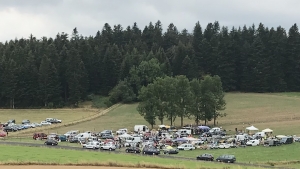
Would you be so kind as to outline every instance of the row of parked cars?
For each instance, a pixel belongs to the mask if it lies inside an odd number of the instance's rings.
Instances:
[[[4,126],[3,130],[6,132],[15,132],[21,130],[27,129],[30,128],[34,128],[38,127],[45,126],[53,124],[60,123],[63,121],[55,118],[46,118],[45,121],[41,121],[40,123],[36,123],[36,122],[31,123],[30,120],[26,119],[21,122],[21,124],[16,124],[16,120],[15,119],[9,120],[2,126]]]

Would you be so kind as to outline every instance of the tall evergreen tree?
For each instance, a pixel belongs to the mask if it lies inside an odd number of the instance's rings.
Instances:
[[[60,104],[60,85],[59,80],[58,73],[55,67],[55,66],[51,61],[45,54],[42,59],[41,66],[40,64],[39,71],[39,79],[38,77],[39,85],[39,96],[42,101],[44,106],[46,107],[50,107],[57,106]],[[51,105],[48,104],[51,103]]]

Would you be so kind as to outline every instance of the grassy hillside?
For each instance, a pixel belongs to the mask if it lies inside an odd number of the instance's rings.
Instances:
[[[235,128],[242,129],[250,125],[254,125],[260,129],[269,128],[274,129],[275,134],[300,134],[299,128],[300,126],[300,94],[296,93],[273,94],[231,93],[227,93],[225,97],[227,103],[225,112],[229,115],[225,117],[218,119],[218,125],[229,130],[234,130]],[[77,129],[83,131],[87,130],[94,131],[100,131],[106,129],[116,130],[120,128],[127,128],[132,131],[135,124],[148,124],[139,114],[136,110],[137,104],[127,104],[120,107],[99,118],[73,126],[61,128],[61,129],[53,131],[63,133],[69,130]],[[193,123],[193,120],[185,119],[184,123],[187,124]],[[180,123],[179,119],[176,118],[175,125],[179,125]],[[165,121],[165,124],[170,124],[170,121]],[[208,123],[212,126],[212,121]]]
[[[237,128],[241,130],[250,125],[254,125],[260,129],[269,128],[274,129],[275,134],[300,134],[300,130],[298,130],[300,126],[300,93],[277,93],[273,94],[235,93],[226,93],[225,98],[227,103],[225,112],[227,113],[227,117],[219,118],[218,120],[218,125],[229,130],[233,130]],[[99,118],[72,126],[64,127],[58,129],[45,131],[46,133],[51,132],[64,133],[70,130],[91,131],[100,131],[107,129],[116,130],[120,128],[127,128],[132,131],[135,124],[144,124],[148,125],[146,121],[139,114],[136,110],[137,104],[127,104],[115,109]],[[69,122],[93,115],[100,110],[92,107],[93,104],[101,105],[104,99],[99,98],[96,103],[87,103],[82,104],[82,108],[74,109],[42,109],[38,110],[34,109],[15,109],[17,110],[4,109],[0,110],[0,121],[4,122],[10,119],[16,119],[19,123],[24,119],[39,122],[48,117],[53,117],[61,119],[65,122]],[[195,122],[189,119],[185,119],[184,124],[190,124]],[[175,126],[180,124],[179,118],[175,122]],[[171,124],[166,119],[165,124]],[[160,124],[158,120],[156,124]],[[208,125],[212,125],[211,121]]]

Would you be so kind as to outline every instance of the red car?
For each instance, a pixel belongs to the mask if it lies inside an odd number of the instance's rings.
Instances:
[[[34,133],[33,138],[35,140],[39,139],[44,140],[42,139],[47,139],[47,135],[44,133]]]
[[[5,133],[7,132],[1,131],[0,132],[0,137],[6,137],[7,134]]]

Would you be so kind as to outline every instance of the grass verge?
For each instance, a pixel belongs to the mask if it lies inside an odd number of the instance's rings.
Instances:
[[[224,164],[207,162],[197,161],[188,161],[175,159],[171,159],[161,158],[153,156],[143,156],[127,154],[104,153],[100,152],[80,151],[57,149],[46,148],[40,147],[26,147],[18,146],[0,145],[0,158],[1,164],[6,165],[8,164],[13,165],[42,165],[40,164],[49,165],[88,165],[101,166],[136,167],[143,168],[141,167],[154,168],[197,168],[208,169],[213,168],[220,169],[224,168],[237,169],[245,168],[250,169],[259,168],[257,167],[245,167],[237,165],[229,164]]]

